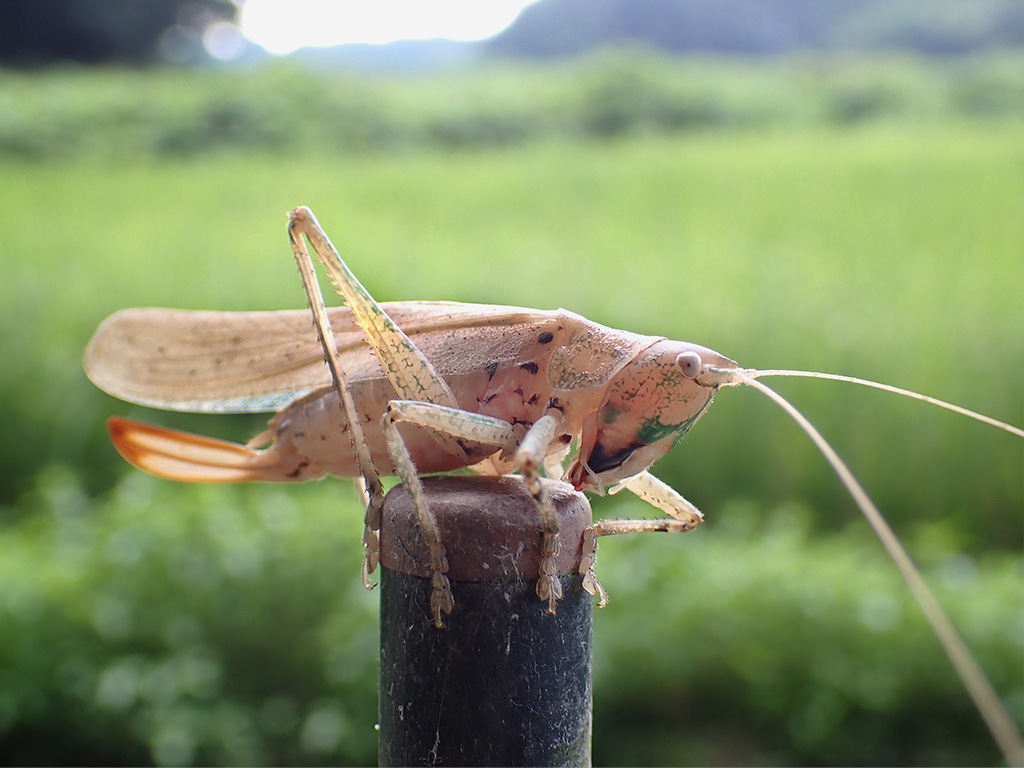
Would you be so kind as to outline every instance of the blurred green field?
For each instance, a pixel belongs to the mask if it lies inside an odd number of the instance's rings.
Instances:
[[[909,387],[1020,425],[1024,420],[1024,216],[1024,149],[1020,123],[947,122],[578,140],[541,139],[523,145],[444,152],[278,157],[240,153],[174,162],[36,164],[8,159],[0,167],[0,235],[3,245],[1,406],[5,424],[0,521],[0,736],[11,762],[366,764],[375,760],[375,596],[363,594],[358,577],[360,513],[350,485],[333,481],[301,487],[189,488],[143,477],[123,464],[106,441],[102,420],[112,412],[240,440],[256,432],[263,417],[202,417],[153,412],[114,401],[93,388],[81,372],[80,353],[102,317],[127,305],[233,310],[304,306],[285,235],[285,212],[310,204],[360,279],[379,300],[444,299],[570,309],[606,325],[699,342],[748,365],[837,371]],[[807,440],[769,402],[752,391],[727,390],[689,437],[654,470],[706,511],[708,524],[687,537],[644,537],[603,542],[600,573],[613,598],[596,623],[595,762],[599,764],[990,764],[999,758],[880,548]],[[833,383],[782,380],[777,385],[825,432],[908,543],[1019,721],[1024,719],[1021,441],[918,403]],[[638,503],[619,498],[594,501],[599,516],[645,515]]]
[[[585,56],[545,61],[482,61],[471,67],[408,77],[308,68],[284,61],[257,67],[143,70],[99,68],[0,73],[0,156],[49,162],[69,160],[118,164],[140,158],[180,159],[245,151],[306,155],[322,159],[324,155],[504,146],[555,138],[572,140],[699,131],[769,130],[853,126],[882,121],[925,126],[948,121],[1019,121],[1024,118],[1024,54],[1013,48],[974,56],[932,58],[885,52],[824,56],[811,53],[771,59],[673,56],[637,46],[599,49]]]

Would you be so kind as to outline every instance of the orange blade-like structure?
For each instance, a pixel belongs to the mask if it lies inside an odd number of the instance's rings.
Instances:
[[[176,430],[153,426],[118,417],[110,417],[106,423],[113,444],[122,457],[137,468],[166,479],[194,483],[233,483],[257,480],[284,480],[279,474],[277,457],[236,444]]]

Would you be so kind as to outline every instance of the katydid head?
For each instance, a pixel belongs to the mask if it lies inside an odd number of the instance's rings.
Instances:
[[[715,391],[728,379],[728,372],[737,369],[736,363],[709,349],[691,343],[661,340],[646,348],[618,372],[607,388],[600,406],[585,419],[582,429],[579,454],[568,475],[568,480],[579,489],[601,490],[604,486],[636,475],[670,450],[710,405]]]

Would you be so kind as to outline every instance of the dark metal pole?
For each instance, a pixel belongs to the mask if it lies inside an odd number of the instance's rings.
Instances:
[[[379,761],[381,765],[590,766],[591,756],[592,704],[592,597],[583,590],[577,570],[583,530],[592,522],[588,500],[564,483],[545,481],[559,514],[561,549],[558,562],[564,593],[553,616],[535,594],[541,536],[537,507],[519,478],[459,477],[425,478],[425,488],[447,550],[455,607],[442,630],[435,627],[429,609],[430,587],[427,552],[406,489],[397,486],[386,497],[382,528],[380,707]]]

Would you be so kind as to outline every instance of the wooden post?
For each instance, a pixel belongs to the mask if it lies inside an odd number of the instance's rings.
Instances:
[[[562,482],[544,481],[559,514],[561,549],[558,562],[564,593],[553,616],[535,594],[542,534],[536,505],[519,478],[451,476],[425,479],[425,488],[447,549],[455,607],[442,630],[435,627],[429,609],[430,586],[427,554],[409,498],[401,485],[389,492],[385,504],[381,531],[380,765],[589,766],[591,758],[592,710],[592,597],[582,589],[578,568],[582,533],[592,521],[587,499]]]

